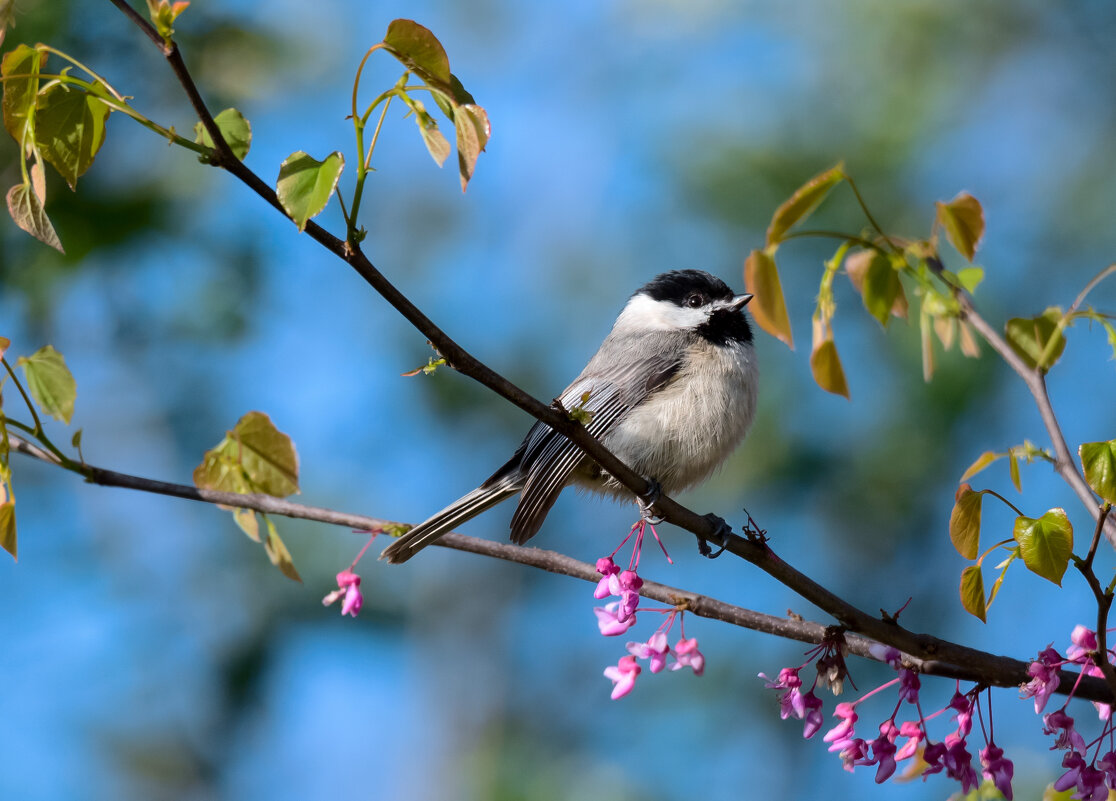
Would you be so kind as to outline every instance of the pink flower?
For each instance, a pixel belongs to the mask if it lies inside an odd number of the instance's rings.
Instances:
[[[605,636],[616,636],[624,633],[635,624],[636,620],[634,615],[627,616],[623,619],[620,618],[620,610],[621,602],[615,601],[603,607],[595,607],[594,612],[597,616],[600,633]]]
[[[1107,781],[1109,787],[1116,788],[1116,753],[1110,751],[1102,757],[1096,763],[1096,767],[1105,772]]]
[[[1084,801],[1107,801],[1109,796],[1108,789],[1105,783],[1105,774],[1091,765],[1082,768],[1077,783],[1078,792],[1075,797]]]
[[[843,702],[838,704],[833,715],[842,718],[842,722],[827,732],[823,737],[823,741],[831,743],[830,752],[845,750],[852,742],[854,738],[854,726],[858,719],[854,703]]]
[[[1082,735],[1075,731],[1073,718],[1067,715],[1063,709],[1043,716],[1044,728],[1043,733],[1049,735],[1054,734],[1060,729],[1062,730],[1050,750],[1067,749],[1083,754],[1085,750],[1085,745]]]
[[[1013,795],[1011,783],[1013,775],[1013,763],[1003,757],[1003,750],[996,746],[993,742],[989,742],[987,746],[978,753],[982,767],[983,776],[992,781],[998,790],[1008,801],[1012,801]]]
[[[666,665],[666,659],[670,651],[666,633],[662,631],[656,631],[646,643],[629,642],[626,647],[630,654],[638,658],[650,660],[650,672],[655,673],[661,672]]]
[[[631,692],[634,687],[635,681],[641,670],[634,656],[629,655],[621,658],[616,666],[609,666],[604,671],[604,676],[612,681],[614,686],[610,697],[614,700],[621,698]]]
[[[1096,633],[1082,625],[1076,625],[1071,634],[1072,645],[1067,649],[1067,656],[1069,660],[1078,663],[1083,663],[1089,659],[1089,652],[1096,652],[1098,648]]]
[[[968,793],[979,785],[976,773],[972,766],[972,755],[966,750],[964,740],[959,740],[947,747],[943,759],[943,763],[948,776],[960,782],[964,793]]]
[[[973,700],[957,691],[949,703],[949,707],[957,711],[955,718],[958,724],[957,736],[963,739],[970,733],[972,724]]]
[[[643,580],[633,571],[625,570],[616,575],[615,580],[618,588],[612,593],[621,597],[618,617],[622,621],[635,615],[639,601],[639,591],[643,584]],[[612,577],[610,577],[610,589],[612,586]]]
[[[901,724],[899,731],[899,736],[908,738],[902,747],[899,748],[895,755],[895,760],[900,761],[909,758],[915,755],[924,736],[924,733],[919,721],[910,720]]]
[[[1068,770],[1054,782],[1054,789],[1059,792],[1062,792],[1077,785],[1082,770],[1086,767],[1084,757],[1079,753],[1072,751],[1063,756],[1062,766]]]
[[[871,742],[872,754],[872,761],[878,765],[875,780],[877,784],[883,783],[893,775],[896,769],[896,762],[895,758],[896,748],[892,741],[885,734]]]
[[[856,738],[847,742],[847,745],[840,751],[839,756],[843,763],[843,768],[849,772],[853,772],[855,766],[873,764],[873,762],[867,758],[868,751],[866,742],[860,738]]]
[[[695,675],[702,676],[704,669],[704,656],[698,648],[697,638],[686,638],[682,637],[673,649],[676,661],[671,667],[672,670],[678,670],[684,667],[691,667]]]
[[[607,597],[612,594],[610,587],[610,583],[611,577],[619,573],[620,569],[613,561],[612,557],[605,557],[597,560],[596,565],[596,571],[603,576],[598,583],[594,592],[594,598],[599,600]]]
[[[902,668],[899,670],[900,686],[898,694],[900,701],[905,700],[912,704],[917,704],[918,700],[918,694],[920,687],[920,680],[917,673],[908,669]]]
[[[1025,698],[1034,697],[1035,714],[1041,714],[1047,703],[1051,694],[1055,692],[1059,685],[1058,669],[1062,663],[1061,656],[1049,648],[1039,656],[1039,660],[1031,663],[1028,668],[1028,673],[1033,679],[1021,688],[1020,697]]]
[[[327,606],[331,605],[339,599],[344,597],[341,609],[341,615],[349,615],[355,618],[363,605],[363,596],[359,589],[361,577],[347,569],[336,574],[336,578],[339,588],[328,594],[323,599],[323,605]]]
[[[803,702],[805,710],[803,737],[809,739],[814,736],[821,727],[823,722],[822,709],[822,701],[811,691],[803,695]]]

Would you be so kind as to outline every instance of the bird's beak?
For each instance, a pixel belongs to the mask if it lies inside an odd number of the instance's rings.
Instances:
[[[729,309],[733,311],[739,311],[753,299],[754,295],[745,293],[734,297],[732,302],[728,306]]]

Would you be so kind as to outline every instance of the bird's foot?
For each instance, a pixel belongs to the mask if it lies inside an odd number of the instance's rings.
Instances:
[[[716,558],[724,552],[727,546],[729,537],[732,533],[732,529],[724,519],[711,513],[704,516],[706,520],[712,524],[715,530],[715,536],[720,542],[720,547],[715,553],[711,548],[708,539],[698,539],[699,554],[711,559]]]
[[[647,478],[648,483],[651,487],[650,491],[643,496],[637,496],[636,500],[640,510],[641,516],[641,520],[651,525],[657,525],[663,522],[664,518],[660,515],[656,515],[653,511],[654,506],[662,496],[662,488],[661,484],[653,479]]]

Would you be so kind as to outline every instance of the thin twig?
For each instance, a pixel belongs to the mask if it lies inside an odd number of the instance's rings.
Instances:
[[[880,639],[853,634],[844,635],[850,652],[861,657],[880,660],[870,648],[879,642],[903,650],[905,662],[922,673],[1005,687],[1016,686],[1029,680],[1027,662],[983,652],[934,638],[912,635],[893,623],[880,624]],[[398,522],[300,504],[266,495],[220,492],[150,479],[86,465],[88,481],[98,485],[125,488],[218,505],[250,509],[265,513],[341,526],[363,532],[395,528],[405,525]],[[689,611],[697,616],[722,621],[732,625],[806,643],[821,644],[831,627],[796,617],[781,618],[734,605],[695,592],[652,581],[645,581],[640,591],[641,596]],[[491,541],[451,532],[434,543],[439,546],[511,562],[595,583],[601,578],[593,566],[557,552]],[[1108,703],[1116,697],[1100,679],[1085,677],[1077,687],[1076,696]],[[8,434],[12,450],[59,467],[56,456],[19,437]],[[1067,671],[1062,673],[1062,693],[1068,693],[1078,676]],[[903,647],[915,636],[916,650]]]
[[[1094,662],[1100,669],[1114,697],[1116,697],[1116,668],[1109,660],[1107,641],[1108,616],[1113,602],[1113,593],[1102,588],[1093,568],[1093,563],[1099,544],[1103,528],[1111,510],[1111,504],[1107,503],[1101,508],[1089,550],[1085,559],[1077,563],[1077,567],[1084,577],[1093,593],[1097,604],[1097,618],[1096,629],[1097,649]]]

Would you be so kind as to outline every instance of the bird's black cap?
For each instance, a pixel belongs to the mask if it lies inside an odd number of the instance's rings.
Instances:
[[[638,290],[636,294],[645,294],[657,301],[668,301],[681,305],[692,293],[699,292],[710,300],[728,300],[734,298],[734,293],[725,282],[705,271],[693,269],[670,271],[657,276]]]

